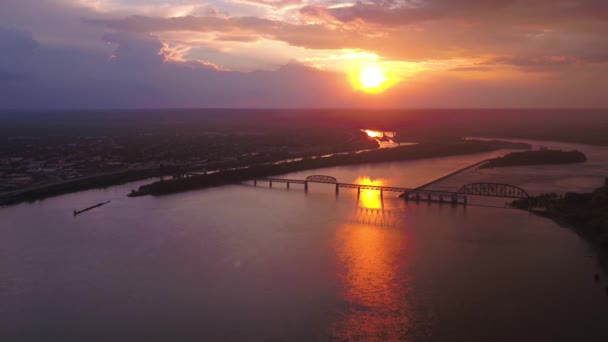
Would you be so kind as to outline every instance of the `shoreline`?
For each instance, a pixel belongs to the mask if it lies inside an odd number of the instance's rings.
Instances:
[[[608,273],[608,209],[608,179],[607,177],[605,185],[589,193],[567,193],[562,196],[555,194],[544,194],[527,199],[513,201],[509,205],[515,209],[524,210],[533,206],[537,207],[529,211],[535,215],[543,217],[551,220],[561,227],[568,228],[588,243],[595,252],[599,264],[602,269]]]
[[[405,145],[387,149],[360,150],[343,153],[337,153],[328,157],[318,156],[303,157],[300,161],[276,164],[272,162],[268,163],[250,165],[236,170],[222,169],[210,174],[170,180],[159,181],[140,186],[138,190],[126,196],[132,197],[150,195],[157,195],[225,185],[252,179],[258,177],[277,175],[296,171],[309,170],[327,167],[377,163],[453,156],[489,152],[507,148],[516,149],[526,149],[528,144],[494,140],[488,141],[462,139],[451,142],[424,143],[412,145]],[[188,170],[188,165],[176,165],[140,170],[126,170],[55,183],[29,189],[25,189],[4,194],[0,194],[0,208],[15,205],[26,202],[33,202],[65,194],[94,189],[100,189],[112,186],[153,178],[173,175]],[[194,179],[200,180],[205,178],[209,180],[197,185],[180,187],[174,191],[165,189],[158,191],[152,191],[148,193],[145,187],[160,183],[165,184],[174,182],[187,183]],[[259,174],[249,177],[242,177],[237,174],[243,171],[257,170]],[[404,150],[406,155],[400,155]]]
[[[140,170],[128,170],[113,172],[101,175],[90,176],[71,180],[48,184],[26,189],[19,190],[4,194],[0,194],[0,208],[19,204],[25,202],[32,202],[65,194],[95,189],[101,189],[111,186],[123,184],[156,177],[161,177],[176,171],[175,167],[169,168],[156,168]]]
[[[206,188],[241,182],[257,178],[262,178],[295,172],[329,167],[415,160],[490,152],[508,148],[527,148],[528,144],[515,144],[508,142],[493,141],[489,142],[460,140],[455,142],[431,143],[422,143],[415,145],[397,147],[389,149],[380,149],[372,151],[342,155],[336,155],[324,158],[308,158],[296,162],[274,165],[254,165],[238,170],[226,170],[212,174],[196,176],[166,181],[160,181],[140,186],[138,190],[132,192],[127,196],[132,197],[151,195],[161,195]]]
[[[587,243],[595,254],[595,258],[603,271],[608,273],[608,248],[600,246],[601,244],[596,237],[589,233],[586,229],[567,222],[562,218],[550,214],[545,212],[537,211],[531,211],[532,214],[548,219],[563,228],[570,230]],[[519,209],[518,207],[513,209]]]

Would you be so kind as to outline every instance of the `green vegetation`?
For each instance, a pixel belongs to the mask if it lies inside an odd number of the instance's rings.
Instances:
[[[153,195],[159,195],[228,184],[259,178],[305,170],[345,165],[399,161],[487,152],[500,149],[506,147],[502,142],[494,141],[459,141],[447,143],[429,143],[363,152],[339,155],[323,158],[307,158],[296,162],[277,164],[260,164],[234,170],[225,170],[211,174],[156,182],[140,187],[138,191],[133,192],[130,196]]]
[[[586,155],[579,151],[565,151],[557,150],[541,149],[541,150],[517,152],[512,152],[502,157],[494,158],[479,168],[487,168],[531,165],[556,164],[578,163],[585,162],[587,161]]]
[[[561,196],[556,194],[545,194],[527,199],[517,200],[511,203],[511,206],[520,209],[527,210],[531,207],[533,212],[548,217],[572,227],[579,233],[601,249],[604,254],[608,256],[608,178],[604,186],[590,193],[567,193]]]

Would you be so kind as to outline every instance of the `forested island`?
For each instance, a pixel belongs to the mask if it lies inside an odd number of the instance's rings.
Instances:
[[[608,177],[603,186],[590,193],[567,193],[563,195],[558,195],[554,193],[548,194],[544,194],[526,199],[517,200],[511,203],[513,207],[524,210],[531,210],[535,213],[549,218],[572,227],[582,236],[587,239],[596,246],[603,252],[604,256],[608,256]]]
[[[568,151],[545,149],[540,149],[540,150],[517,152],[513,152],[501,157],[493,158],[479,168],[489,168],[515,166],[540,165],[551,164],[559,164],[580,163],[588,161],[585,154],[576,150]]]
[[[288,163],[274,164],[259,164],[240,169],[224,170],[215,173],[155,182],[142,186],[137,190],[132,192],[129,196],[160,195],[229,184],[259,178],[299,171],[345,165],[413,160],[418,159],[480,153],[493,151],[505,148],[529,148],[529,144],[495,141],[459,140],[458,141],[435,143],[428,143],[362,152],[336,155],[328,157],[306,158],[302,160]]]

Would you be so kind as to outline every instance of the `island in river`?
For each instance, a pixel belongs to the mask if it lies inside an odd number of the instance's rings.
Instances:
[[[345,154],[339,154],[326,157],[306,158],[288,163],[270,164],[258,164],[243,168],[224,170],[214,173],[154,182],[140,187],[129,194],[130,197],[149,195],[160,195],[229,184],[259,178],[299,171],[336,166],[411,160],[488,152],[503,149],[530,149],[530,144],[501,141],[457,140],[458,141],[435,143],[422,143],[414,145]]]
[[[585,154],[576,150],[568,151],[545,149],[531,151],[515,152],[510,153],[504,156],[495,158],[480,166],[480,168],[489,168],[515,166],[542,165],[547,164],[559,164],[580,163],[588,161]]]

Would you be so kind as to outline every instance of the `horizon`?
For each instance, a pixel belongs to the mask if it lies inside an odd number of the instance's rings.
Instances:
[[[527,110],[534,111],[578,110],[593,111],[604,111],[608,110],[608,106],[603,107],[444,107],[379,107],[367,108],[345,107],[161,107],[139,108],[120,107],[112,108],[93,108],[89,107],[77,108],[39,108],[35,107],[15,108],[0,108],[0,113],[7,112],[59,112],[63,113],[86,112],[114,112],[127,111],[131,112],[162,111],[212,111],[216,110],[237,111],[321,111],[325,110],[344,111],[369,111],[373,112],[386,111],[464,111],[468,110],[473,111],[523,111]]]

